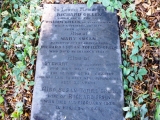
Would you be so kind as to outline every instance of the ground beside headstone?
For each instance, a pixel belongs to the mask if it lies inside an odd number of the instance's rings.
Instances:
[[[123,113],[122,109],[123,105],[123,92],[121,70],[119,66],[121,63],[121,57],[119,35],[118,22],[116,13],[106,12],[104,7],[100,5],[93,5],[90,10],[84,5],[79,4],[77,5],[69,4],[65,5],[47,4],[44,7],[44,13],[42,19],[42,23],[39,44],[40,49],[38,53],[36,68],[36,72],[31,115],[31,120],[123,120]]]

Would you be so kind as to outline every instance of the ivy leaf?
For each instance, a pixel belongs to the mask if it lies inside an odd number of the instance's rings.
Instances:
[[[110,5],[110,0],[103,0],[102,2],[103,6],[107,7],[108,6]]]
[[[137,56],[133,55],[131,55],[130,58],[134,63],[137,63],[138,59],[137,61]]]
[[[123,70],[124,75],[128,75],[130,73],[130,69],[128,69],[124,67]]]
[[[133,66],[135,67],[133,68],[135,73],[137,72],[137,66]]]
[[[112,6],[108,6],[107,9],[107,11],[112,12],[114,12],[114,8]]]
[[[147,74],[147,70],[144,68],[142,68],[138,70],[138,74],[142,75],[146,75]]]
[[[140,62],[143,60],[143,57],[139,55],[137,57],[137,61]]]
[[[0,103],[1,105],[4,101],[4,99],[1,95],[0,97]]]
[[[122,107],[123,111],[129,111],[130,109],[130,107],[123,107],[123,109]]]
[[[30,86],[32,86],[36,83],[34,81],[30,81],[28,84]]]
[[[135,10],[135,4],[130,4],[130,6],[129,7],[133,10]]]
[[[135,80],[138,80],[138,75],[133,76],[135,77]]]
[[[18,112],[13,112],[11,115],[12,118],[19,118],[19,116]]]
[[[133,117],[132,112],[129,112],[129,110],[126,114],[125,118],[132,118]]]
[[[17,16],[13,18],[18,22],[22,20],[22,18]]]
[[[17,9],[18,9],[18,4],[14,4],[14,8]]]
[[[147,107],[146,109],[146,104],[142,105],[142,107],[140,108],[140,112],[141,118],[143,120],[145,115],[148,111]]]
[[[19,60],[23,60],[24,58],[23,59],[23,54],[19,52],[17,52],[15,53]]]
[[[21,36],[17,36],[14,42],[16,44],[20,44],[20,43],[22,39],[22,37]]]
[[[26,49],[29,56],[31,59],[32,53],[32,46],[26,46]]]
[[[7,28],[3,28],[2,33],[5,34],[9,31],[8,30]]]
[[[157,103],[156,108],[155,116],[155,120],[160,120],[160,103]]]
[[[0,55],[1,57],[5,56],[5,53],[0,52]]]
[[[138,74],[137,73],[138,78],[142,81],[142,75]]]
[[[145,94],[143,95],[142,96],[143,100],[144,99],[148,97],[149,95],[150,94]]]
[[[129,88],[127,87],[129,86],[125,85],[123,86],[124,90],[127,90]]]
[[[134,31],[132,36],[133,36],[132,42],[134,42],[136,40],[141,38],[140,35],[139,35],[135,32]]]
[[[40,20],[36,19],[34,22],[34,25],[37,27],[41,25],[41,24]]]
[[[141,48],[143,46],[143,42],[140,40],[135,41],[138,42],[138,46]]]
[[[129,81],[133,83],[135,80],[132,76],[129,76],[127,77]]]
[[[0,61],[4,61],[4,60],[0,55]]]
[[[132,111],[134,111],[134,112],[138,110],[138,107],[132,107]]]
[[[134,55],[138,53],[139,51],[139,49],[136,45],[132,50],[132,55]]]
[[[135,76],[135,73],[133,72],[129,75],[134,76]]]
[[[124,9],[121,9],[121,17],[124,18],[126,17],[126,14]],[[125,34],[124,35],[125,36]],[[123,34],[122,35],[123,35]],[[125,38],[126,38],[126,37]]]
[[[139,97],[138,102],[139,104],[143,103],[143,98],[141,97]]]
[[[92,4],[93,6],[93,1],[92,0],[88,0],[87,3],[87,7],[90,8],[91,8]]]

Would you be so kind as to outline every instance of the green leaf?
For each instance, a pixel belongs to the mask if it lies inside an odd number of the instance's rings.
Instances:
[[[135,41],[137,42],[139,47],[141,48],[143,46],[143,42],[140,40]]]
[[[5,53],[1,52],[0,51],[0,55],[1,57],[5,56]]]
[[[5,34],[9,31],[8,30],[7,28],[3,28],[2,33]]]
[[[156,95],[155,94],[155,98],[158,97],[156,98],[160,99],[160,91],[155,88],[153,90]]]
[[[141,21],[147,28],[149,26],[148,22],[144,19],[142,19]]]
[[[124,67],[125,66],[127,66],[127,61],[125,59],[123,62]]]
[[[138,78],[142,81],[143,77],[142,79],[142,75],[138,74],[137,73]]]
[[[23,60],[24,59],[22,54],[20,53],[16,53],[17,56],[19,60]]]
[[[146,104],[142,105],[142,107],[140,109],[141,120],[142,118],[143,120],[145,115],[148,111],[148,109],[146,108]]]
[[[121,17],[124,18],[126,17],[126,13],[124,9],[121,9]]]
[[[130,58],[134,63],[137,63],[138,59],[137,61],[137,56],[135,55],[131,55]]]
[[[36,83],[34,81],[30,81],[28,84],[30,86],[32,86]]]
[[[103,0],[102,2],[103,6],[107,7],[108,6],[110,5],[110,0]]]
[[[32,46],[25,46],[28,48],[26,48],[29,56],[31,59],[32,53]]]
[[[21,36],[17,36],[14,42],[16,44],[20,44],[22,37]]]
[[[0,111],[0,114],[3,120],[4,120],[5,114],[3,111]]]
[[[12,118],[19,118],[19,116],[18,112],[13,112],[11,115]]]
[[[129,88],[127,87],[129,86],[125,85],[123,86],[124,90],[127,90]]]
[[[136,32],[132,32],[134,33],[132,34],[133,38],[132,42],[134,42],[136,40],[141,38],[140,35],[139,36]]]
[[[137,70],[137,66],[134,66],[134,71],[136,74]]]
[[[133,20],[137,21],[138,19],[138,18],[135,11],[134,12],[133,11],[131,15]]]
[[[131,107],[132,111],[134,111],[134,112],[138,110],[138,107]]]
[[[26,84],[24,87],[26,90],[29,90],[29,88]]]
[[[87,7],[90,8],[91,8],[92,4],[93,6],[93,1],[92,0],[88,0],[87,3]]]
[[[18,35],[19,34],[14,31],[11,31],[11,35],[12,39],[15,39]]]
[[[130,109],[130,107],[123,107],[123,109],[122,107],[123,111],[129,111]]]
[[[108,12],[112,12],[112,8],[114,7],[111,6],[107,6],[107,10]]]
[[[124,5],[127,1],[128,0],[121,0],[121,1]]]
[[[129,112],[129,110],[126,114],[125,118],[132,118],[133,117],[132,112]]]
[[[14,4],[14,8],[17,9],[18,9],[18,4]]]
[[[40,20],[36,19],[34,22],[34,25],[37,27],[39,27],[41,24]]]
[[[14,17],[14,19],[18,22],[22,20],[22,18],[17,16],[18,17]]]
[[[129,76],[127,77],[130,82],[132,83],[136,80],[131,76]]]
[[[0,103],[1,105],[4,101],[4,99],[1,95],[0,97]]]
[[[133,77],[134,75],[135,77],[135,73],[133,72],[129,75]]]
[[[133,10],[135,10],[135,4],[130,4],[129,7]]]
[[[137,46],[134,46],[133,50],[132,48],[132,55],[134,55],[138,53],[139,52],[139,48]]]
[[[0,61],[4,61],[4,60],[0,55]]]
[[[137,60],[138,62],[142,62],[143,58],[142,56],[138,55],[137,56]]]
[[[143,98],[141,97],[139,97],[138,102],[139,104],[143,103]]]
[[[146,75],[147,74],[147,70],[144,68],[142,68],[138,70],[138,74],[142,75]]]
[[[124,75],[128,75],[130,73],[130,69],[128,69],[124,67],[123,70]]]
[[[143,95],[142,96],[143,100],[144,99],[148,97],[149,95],[150,94],[145,94]]]
[[[135,77],[135,80],[138,80],[138,75],[133,76]]]
[[[121,69],[125,67],[122,65],[119,66]]]
[[[160,120],[160,103],[157,103],[156,106],[155,119],[156,120]]]

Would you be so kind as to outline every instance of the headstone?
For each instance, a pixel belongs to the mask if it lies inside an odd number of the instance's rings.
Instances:
[[[121,57],[118,22],[116,13],[107,12],[102,5],[93,5],[90,9],[85,5],[79,4],[73,5],[69,4],[65,5],[61,4],[60,5],[56,4],[46,4],[44,7],[44,15],[43,13],[39,45],[40,49],[39,49],[36,67],[35,83],[33,97],[31,120],[123,120],[123,113],[122,109],[123,105],[123,92],[121,70],[119,66],[121,63]]]

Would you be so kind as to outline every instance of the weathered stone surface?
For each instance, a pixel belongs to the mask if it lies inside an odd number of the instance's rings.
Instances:
[[[39,44],[40,49],[38,53],[36,68],[35,84],[34,88],[32,110],[31,120],[123,120],[123,113],[122,109],[123,105],[123,92],[121,72],[119,66],[121,63],[121,56],[119,38],[118,20],[117,19],[116,13],[106,12],[104,7],[100,5],[94,5],[90,10],[84,5],[64,5],[44,5],[43,22],[41,28],[41,34]]]

